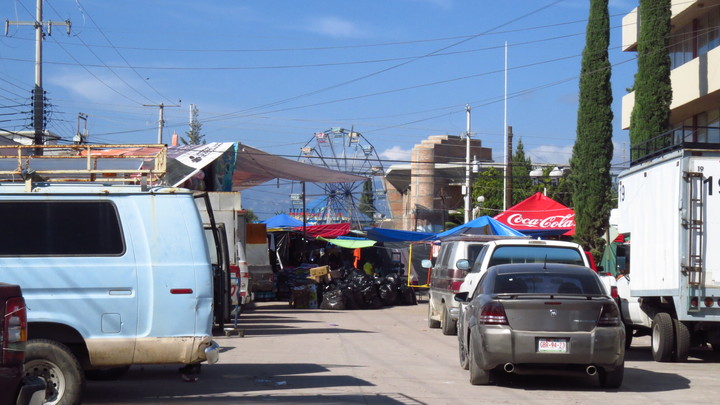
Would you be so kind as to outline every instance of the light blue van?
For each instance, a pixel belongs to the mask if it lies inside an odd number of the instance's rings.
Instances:
[[[49,401],[54,404],[80,404],[86,375],[117,375],[133,365],[148,364],[180,364],[189,372],[199,372],[200,362],[215,363],[218,359],[219,347],[212,339],[213,299],[213,276],[202,222],[191,191],[172,187],[143,188],[133,185],[89,183],[32,183],[31,190],[21,183],[0,183],[0,213],[3,230],[0,234],[0,280],[21,285],[28,308],[29,335],[26,360],[26,372],[43,376],[53,388]]]

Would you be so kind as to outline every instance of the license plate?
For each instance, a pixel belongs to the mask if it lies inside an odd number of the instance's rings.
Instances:
[[[537,352],[542,353],[567,353],[568,349],[568,339],[558,338],[539,338],[537,346]]]

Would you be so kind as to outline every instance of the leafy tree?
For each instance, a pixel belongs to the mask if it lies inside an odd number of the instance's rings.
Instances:
[[[523,141],[519,140],[514,154],[512,158],[512,206],[526,199],[536,192],[536,187],[529,175],[532,170],[532,163],[530,158],[525,155]]]
[[[502,211],[503,207],[503,192],[504,184],[503,173],[498,169],[491,167],[479,173],[473,185],[471,194],[473,202],[477,201],[477,196],[483,196],[485,199],[483,203],[482,208],[478,216],[486,215],[493,216]]]
[[[245,214],[246,222],[249,223],[254,223],[258,221],[259,219],[257,215],[255,214],[253,210],[249,209],[245,209]]]
[[[377,211],[374,205],[373,180],[369,179],[363,183],[363,188],[358,207],[358,210],[368,216],[370,220],[374,220],[373,214]]]
[[[608,56],[609,36],[609,23],[608,0],[590,0],[590,11],[586,33],[586,44],[582,58],[579,88],[579,103],[577,125],[577,136],[571,160],[571,180],[573,188],[573,207],[575,211],[576,235],[577,240],[599,258],[604,242],[601,237],[608,226],[610,209],[611,187],[610,165],[613,153],[612,136],[612,92],[610,84],[611,68]]]
[[[180,137],[181,142],[185,145],[195,145],[206,144],[205,135],[201,133],[202,125],[198,119],[199,111],[197,107],[193,105],[191,110],[191,114],[190,129],[186,133],[187,139]]]
[[[669,45],[671,10],[671,0],[639,0],[639,17],[638,60],[638,67],[634,82],[635,98],[635,104],[631,114],[629,135],[631,144],[634,146],[657,136],[669,129],[670,106],[672,99],[672,89],[670,79],[670,73],[671,61],[667,50]],[[658,143],[655,147],[662,147],[668,145]],[[634,152],[630,158],[639,158]]]

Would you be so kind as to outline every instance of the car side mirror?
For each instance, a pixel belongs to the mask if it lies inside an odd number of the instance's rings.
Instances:
[[[466,271],[470,269],[471,267],[469,260],[465,259],[461,259],[456,262],[456,268],[460,270],[464,270]]]
[[[460,292],[455,294],[454,296],[454,300],[458,302],[467,302],[469,294],[468,290],[463,292]]]
[[[432,263],[431,260],[427,259],[423,259],[421,262],[421,267],[426,268],[430,268],[432,267]]]

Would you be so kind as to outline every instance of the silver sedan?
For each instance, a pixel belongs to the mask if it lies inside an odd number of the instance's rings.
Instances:
[[[467,304],[458,321],[458,336],[461,367],[470,370],[470,383],[477,385],[490,383],[495,373],[542,374],[584,373],[599,376],[600,386],[607,388],[618,388],[622,383],[624,373],[625,331],[616,302],[606,293],[595,271],[582,266],[548,263],[498,265],[492,267],[484,274],[475,291],[457,294],[455,299]]]

